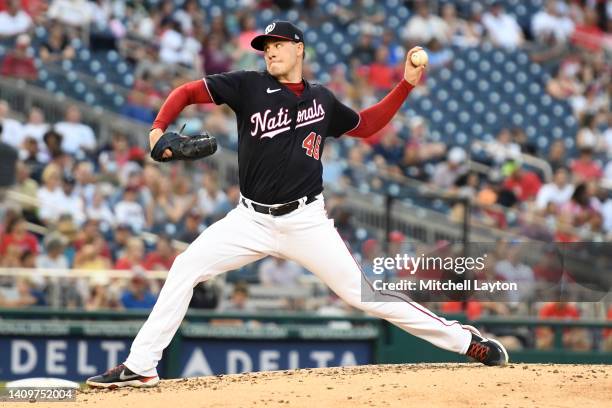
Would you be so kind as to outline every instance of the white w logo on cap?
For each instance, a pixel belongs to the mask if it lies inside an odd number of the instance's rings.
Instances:
[[[273,24],[268,25],[266,28],[264,33],[267,34],[274,30],[275,26],[275,23],[271,23]]]

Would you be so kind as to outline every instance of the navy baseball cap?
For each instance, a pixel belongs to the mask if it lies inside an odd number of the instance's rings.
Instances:
[[[267,38],[274,38],[296,42],[303,42],[303,32],[296,26],[290,22],[286,21],[275,21],[267,26],[263,34],[256,36],[251,42],[252,49],[253,48],[260,51],[264,51],[264,43]]]

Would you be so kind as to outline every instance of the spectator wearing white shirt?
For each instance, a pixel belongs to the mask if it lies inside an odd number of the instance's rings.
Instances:
[[[21,7],[20,0],[9,0],[7,3],[6,11],[0,11],[0,37],[12,37],[27,32],[32,25],[32,19]]]
[[[33,137],[38,143],[40,148],[44,150],[45,144],[44,146],[43,136],[50,128],[49,124],[45,122],[45,118],[43,113],[41,109],[34,107],[29,111],[28,122],[23,126],[22,130],[24,137],[27,136]]]
[[[448,24],[440,17],[431,13],[429,7],[428,2],[423,1],[416,4],[416,14],[411,17],[402,33],[402,37],[407,40],[412,44],[422,43],[427,43],[436,38],[442,44],[446,44],[450,42],[449,34],[450,32]]]
[[[482,21],[492,42],[496,46],[508,49],[514,49],[521,46],[524,42],[524,38],[522,30],[514,17],[506,13],[501,2],[496,2],[491,7],[489,11],[482,16]]]
[[[204,175],[202,184],[203,188],[198,191],[198,203],[199,207],[204,213],[206,217],[212,217],[216,216],[227,202],[227,197],[224,191],[219,188],[218,182],[216,174],[208,172]]]
[[[608,198],[603,204],[600,209],[603,219],[603,227],[604,231],[608,234],[612,234],[612,198]]]
[[[112,211],[105,198],[104,194],[98,188],[93,195],[93,199],[90,206],[89,204],[86,208],[86,213],[87,219],[90,219],[98,221],[108,227],[111,227],[115,225],[115,216]]]
[[[176,11],[173,16],[179,23],[183,32],[187,34],[192,34],[194,31],[194,25],[206,20],[205,13],[199,6],[197,0],[186,0],[182,8]]]
[[[574,29],[574,22],[568,17],[563,15],[560,11],[560,3],[556,0],[547,0],[544,9],[533,15],[531,22],[531,28],[533,36],[539,41],[546,39],[549,35],[553,35],[557,43],[566,43]]]
[[[604,169],[604,173],[603,175],[602,182],[606,184],[610,187],[612,187],[612,160],[608,161]]]
[[[139,233],[146,227],[145,213],[143,207],[137,200],[137,191],[135,187],[130,187],[125,190],[122,200],[115,206],[115,219],[117,223],[130,225],[134,232]]]
[[[10,105],[5,101],[0,99],[0,124],[2,127],[0,140],[10,145],[16,149],[19,149],[23,141],[23,125],[18,121],[9,117],[10,113]]]
[[[76,105],[72,105],[67,108],[65,116],[65,121],[57,123],[54,127],[56,131],[62,135],[62,150],[72,155],[76,155],[80,153],[91,152],[96,148],[96,141],[94,133],[91,127],[81,122],[81,113],[79,109]]]
[[[516,291],[511,291],[507,293],[508,300],[514,302],[528,300],[525,298],[529,295],[534,283],[534,274],[532,268],[526,264],[520,261],[521,251],[521,243],[513,243],[509,246],[506,259],[498,261],[495,265],[495,272],[497,276],[507,282],[516,283],[519,289]]]
[[[449,150],[446,161],[438,163],[434,169],[432,177],[432,182],[437,186],[446,189],[452,188],[460,177],[468,173],[469,169],[467,162],[467,153],[460,147],[455,146]]]
[[[50,19],[58,20],[67,25],[75,27],[84,27],[89,25],[92,20],[92,8],[87,0],[53,0],[48,10],[47,15]]]
[[[93,163],[86,161],[77,163],[73,171],[76,182],[75,189],[75,194],[79,195],[83,199],[86,206],[89,206],[92,202],[96,189]]]
[[[74,179],[71,177],[61,177],[61,172],[55,164],[49,164],[43,173],[43,181],[44,185],[38,190],[38,197],[40,204],[39,217],[48,223],[55,223],[63,215],[69,214],[73,222],[79,227],[85,220],[84,202],[78,195],[74,194]]]
[[[608,157],[612,158],[612,126],[609,125],[612,121],[612,113],[608,113],[608,126],[604,132],[603,133],[603,139],[607,153]]]
[[[485,146],[485,151],[492,157],[495,164],[500,165],[509,160],[520,160],[521,156],[521,146],[513,141],[512,134],[509,129],[503,128],[498,134],[495,140],[489,143]]]
[[[197,68],[201,47],[200,43],[191,36],[184,36],[181,32],[180,24],[169,17],[162,21],[162,33],[160,39],[160,51],[159,55],[160,59],[163,63],[172,65],[177,64],[181,64],[190,67]]]
[[[302,275],[302,268],[296,263],[281,258],[269,257],[260,264],[258,271],[259,279],[262,285],[269,286],[293,287],[299,285],[299,279]]]
[[[63,179],[62,188],[64,195],[61,202],[62,210],[62,214],[70,214],[74,222],[79,226],[85,222],[85,208],[83,199],[75,192],[75,179],[70,176],[65,176]]]
[[[46,223],[52,223],[56,222],[63,211],[62,205],[63,205],[64,192],[62,191],[61,184],[62,177],[60,167],[53,163],[50,163],[44,170],[42,174],[42,179],[43,185],[38,189],[37,196],[40,204],[39,211],[39,217]]]
[[[553,181],[542,186],[538,192],[536,199],[536,207],[540,210],[545,210],[551,202],[553,203],[559,208],[570,200],[574,191],[574,186],[568,182],[568,169],[561,167],[555,171]]]
[[[576,145],[579,149],[584,148],[592,149],[597,152],[602,151],[606,151],[608,147],[603,134],[598,127],[596,115],[588,113],[583,115],[581,126],[576,136]]]
[[[61,234],[55,232],[46,236],[44,240],[44,245],[45,253],[37,256],[36,261],[36,268],[45,269],[69,269],[69,263],[67,258],[64,253],[65,245],[65,240]]]

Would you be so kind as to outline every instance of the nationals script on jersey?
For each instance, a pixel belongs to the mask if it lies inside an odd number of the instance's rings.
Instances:
[[[304,81],[305,88],[301,96],[297,96],[275,78],[265,71],[236,71],[227,73],[206,76],[203,81],[216,104],[227,104],[236,114],[239,139],[238,153],[240,190],[245,197],[264,204],[275,204],[289,202],[305,196],[318,194],[323,191],[321,158],[326,137],[338,137],[356,127],[359,122],[359,114],[343,104],[324,86]]]
[[[278,134],[287,131],[291,129],[292,118],[289,115],[289,109],[281,107],[276,115],[272,114],[272,110],[268,109],[263,113],[257,112],[251,116],[251,122],[254,127],[250,133],[253,137],[259,135],[260,138],[269,137],[273,137]],[[317,122],[322,121],[325,117],[325,111],[322,105],[318,104],[315,98],[313,101],[312,106],[307,108],[298,110],[297,117],[297,123],[295,128],[299,128]]]

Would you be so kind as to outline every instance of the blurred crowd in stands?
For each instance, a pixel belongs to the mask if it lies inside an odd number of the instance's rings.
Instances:
[[[123,113],[140,120],[151,121],[168,92],[179,84],[203,75],[259,67],[262,58],[250,49],[250,41],[260,29],[253,15],[265,9],[297,9],[305,22],[314,27],[327,21],[340,25],[358,24],[361,32],[350,56],[330,72],[326,86],[355,110],[373,105],[401,79],[406,50],[419,43],[427,46],[431,71],[450,66],[454,47],[478,47],[487,42],[501,49],[522,49],[551,73],[545,90],[554,98],[569,102],[580,127],[574,138],[575,155],[561,138],[544,151],[520,128],[504,129],[476,155],[458,146],[451,146],[432,140],[426,117],[409,117],[401,111],[390,125],[363,142],[346,137],[337,143],[327,143],[323,156],[325,182],[334,187],[327,206],[342,236],[365,263],[383,253],[380,237],[360,238],[350,213],[343,205],[342,189],[352,187],[375,189],[387,180],[417,179],[442,194],[473,198],[472,216],[475,222],[501,229],[513,229],[525,237],[548,242],[602,241],[612,237],[612,115],[610,111],[610,20],[612,9],[605,1],[546,0],[527,26],[520,26],[514,15],[506,11],[503,2],[459,6],[451,2],[406,1],[412,15],[398,37],[384,26],[385,16],[377,1],[340,2],[331,14],[323,12],[315,1],[242,1],[237,13],[208,15],[195,0],[187,0],[179,7],[172,1],[160,1],[154,6],[147,1],[75,0],[0,0],[0,37],[14,37],[16,46],[0,62],[1,75],[29,79],[37,78],[36,56],[46,65],[74,58],[73,40],[85,38],[90,47],[114,48],[134,66],[135,79]],[[18,279],[0,295],[0,305],[17,307],[48,304],[53,296],[61,307],[108,308],[151,308],[161,281],[145,278],[147,270],[167,271],[177,253],[173,240],[190,242],[238,203],[239,187],[222,179],[207,163],[160,165],[151,162],[134,135],[115,133],[107,144],[99,140],[91,127],[83,123],[79,106],[67,106],[64,120],[51,124],[37,106],[26,112],[12,112],[7,101],[0,101],[1,141],[19,152],[14,190],[31,201],[18,208],[3,206],[0,220],[0,267],[134,271],[128,282],[99,274],[89,281],[34,279]],[[178,122],[186,124],[186,134],[206,129],[231,149],[238,140],[232,113],[227,107],[193,106],[186,109]],[[269,258],[253,267],[247,280],[260,285],[296,286],[307,272],[291,263]],[[239,281],[229,301],[223,301],[214,285],[197,286],[192,306],[248,311],[248,284]],[[478,316],[515,313],[496,302],[467,307]],[[540,316],[579,317],[570,304],[541,308]],[[31,48],[31,30],[40,25],[47,27],[48,40],[38,49]],[[526,157],[543,158],[553,169],[549,181],[541,168],[529,166]],[[396,230],[388,239],[399,249],[411,238]],[[449,210],[450,220],[461,221],[465,208],[459,203]],[[305,78],[315,79],[311,60],[306,58]],[[470,160],[489,166],[486,173],[473,170]],[[423,83],[412,94],[426,98],[429,89]],[[550,342],[549,332],[538,332],[539,343]],[[347,309],[331,296],[325,305]],[[156,241],[143,238],[143,231],[157,234]],[[45,227],[28,233],[27,223]],[[580,335],[568,336],[579,344],[586,342]],[[61,287],[59,298],[51,293],[53,287]],[[518,274],[519,266],[507,267]],[[445,311],[456,311],[450,303]]]

